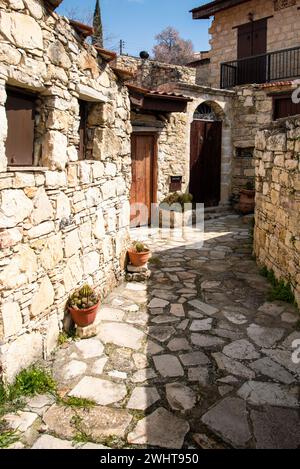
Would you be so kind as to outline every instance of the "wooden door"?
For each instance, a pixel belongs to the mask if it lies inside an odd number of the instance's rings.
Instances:
[[[34,135],[35,119],[34,111],[35,107],[35,97],[21,94],[8,90],[7,93],[6,109],[8,129],[6,144],[6,153],[8,161],[8,165],[15,166],[29,166],[33,164]]]
[[[221,151],[222,129],[222,122],[214,121],[216,122],[195,120],[191,126],[191,144],[190,167],[190,192],[193,196],[194,203],[204,203],[206,207],[218,206],[220,201],[221,171]]]
[[[151,203],[156,202],[157,182],[156,170],[157,158],[156,151],[157,139],[155,134],[137,133],[133,133],[131,143],[132,171],[131,202],[131,222],[138,217],[140,226],[150,223],[151,217]],[[138,211],[136,203],[137,204],[141,204],[145,207],[144,211],[141,207]]]
[[[249,60],[244,60],[238,63],[238,84],[255,83],[264,83],[266,79],[267,60],[265,56],[267,49],[267,19],[261,19],[263,20],[254,21],[238,27],[238,59],[242,59],[249,58]]]

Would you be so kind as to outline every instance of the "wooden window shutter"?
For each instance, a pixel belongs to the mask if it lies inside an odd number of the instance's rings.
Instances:
[[[87,130],[87,102],[79,100],[80,112],[80,118],[79,135],[80,139],[79,144],[79,149],[78,154],[79,160],[83,160],[86,159],[86,152]]]
[[[296,115],[300,115],[300,102],[299,104],[293,103],[292,99],[291,94],[281,94],[283,95],[274,96],[273,99],[274,120],[275,120]]]
[[[243,25],[239,27],[238,28],[238,59],[241,59],[252,56],[252,23],[248,23],[250,24]]]
[[[264,19],[256,21],[247,23],[238,27],[238,59],[241,59],[249,57],[258,55],[265,54],[267,50],[267,19]]]
[[[6,153],[8,161],[8,165],[15,166],[31,166],[33,163],[34,139],[35,117],[35,97],[31,95],[25,95],[15,91],[7,90],[7,94],[6,109],[8,125],[8,131],[6,143]]]
[[[264,19],[253,22],[253,46],[252,55],[256,56],[257,55],[265,54],[267,51],[267,19]]]

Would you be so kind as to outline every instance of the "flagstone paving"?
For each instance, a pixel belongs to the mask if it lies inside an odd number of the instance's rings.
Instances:
[[[285,303],[267,301],[269,286],[265,278],[261,277],[252,256],[247,226],[235,215],[206,222],[205,242],[201,250],[197,244],[199,233],[194,232],[195,240],[187,244],[178,237],[147,240],[153,250],[152,277],[145,283],[125,283],[115,289],[102,306],[99,315],[101,322],[99,333],[96,337],[79,341],[71,341],[59,349],[48,363],[58,384],[60,396],[75,396],[94,400],[98,404],[90,409],[71,408],[46,396],[37,397],[28,401],[24,411],[6,417],[13,427],[23,431],[21,441],[14,447],[53,448],[143,448],[147,447],[182,448],[300,448],[299,398],[300,366],[292,362],[292,342],[300,338],[296,326],[300,315],[294,307]],[[84,435],[84,441],[79,444],[80,435]]]

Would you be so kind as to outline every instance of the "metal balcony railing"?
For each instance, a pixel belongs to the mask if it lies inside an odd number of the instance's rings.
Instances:
[[[221,64],[221,89],[229,89],[238,85],[251,84],[260,84],[275,81],[296,78],[300,78],[300,46],[292,48],[277,51],[224,63]]]

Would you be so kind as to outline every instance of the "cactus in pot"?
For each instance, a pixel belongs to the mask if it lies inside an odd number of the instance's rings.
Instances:
[[[86,284],[80,288],[75,291],[70,297],[68,303],[68,308],[72,317],[74,321],[78,326],[83,327],[87,326],[93,323],[95,319],[100,300],[99,297],[93,288]]]

